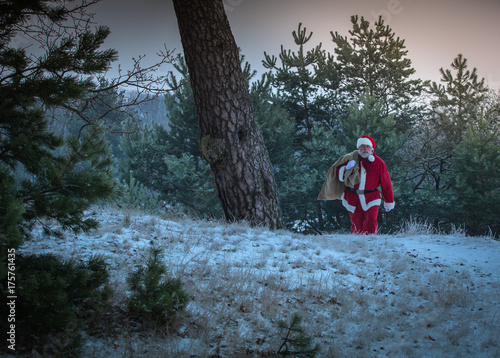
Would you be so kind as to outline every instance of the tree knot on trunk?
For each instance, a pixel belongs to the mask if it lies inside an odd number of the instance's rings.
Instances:
[[[203,158],[211,165],[215,165],[220,164],[224,161],[224,157],[226,153],[226,149],[223,140],[218,138],[213,138],[208,135],[206,135],[201,138],[199,145],[200,152]]]

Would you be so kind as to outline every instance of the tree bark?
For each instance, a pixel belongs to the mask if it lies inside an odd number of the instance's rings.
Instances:
[[[225,13],[222,0],[173,0],[185,57],[189,70],[191,83],[195,99],[200,128],[200,151],[203,157],[211,166],[218,195],[227,221],[238,221],[245,220],[254,225],[264,225],[273,229],[282,228],[282,219],[272,166],[260,132],[257,126],[248,89],[242,73],[239,52]]]

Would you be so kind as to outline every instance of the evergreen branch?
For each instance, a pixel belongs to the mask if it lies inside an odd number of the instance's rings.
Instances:
[[[299,355],[306,354],[314,357],[319,350],[318,344],[311,348],[311,338],[305,335],[303,328],[301,327],[302,317],[295,313],[292,317],[289,326],[283,321],[277,322],[280,329],[279,335],[283,340],[283,342],[276,353],[284,356],[289,355]],[[296,350],[290,350],[289,345],[298,349]],[[284,329],[286,331],[285,336],[281,333]]]

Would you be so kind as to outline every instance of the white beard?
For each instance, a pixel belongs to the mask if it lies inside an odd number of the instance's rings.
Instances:
[[[371,153],[370,151],[366,152],[362,152],[358,150],[359,156],[361,156],[361,157],[366,159],[367,158],[369,157]]]

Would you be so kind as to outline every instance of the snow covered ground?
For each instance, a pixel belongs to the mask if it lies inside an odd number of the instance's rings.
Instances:
[[[487,238],[474,238],[461,235],[440,236],[411,233],[383,236],[322,235],[306,236],[286,231],[275,232],[243,225],[154,216],[138,212],[106,208],[93,210],[91,214],[99,219],[102,227],[89,234],[66,234],[63,239],[45,239],[38,230],[20,251],[34,253],[53,253],[78,260],[86,260],[94,254],[102,254],[110,265],[113,286],[115,290],[115,314],[109,316],[109,325],[101,333],[88,337],[83,356],[88,357],[266,357],[279,348],[283,340],[278,334],[277,321],[288,321],[295,312],[303,317],[302,325],[321,349],[320,357],[500,357],[500,242]],[[171,276],[180,278],[192,300],[167,334],[153,331],[116,317],[116,312],[124,312],[128,294],[125,280],[129,272],[144,262],[151,244],[165,248],[165,258]]]

